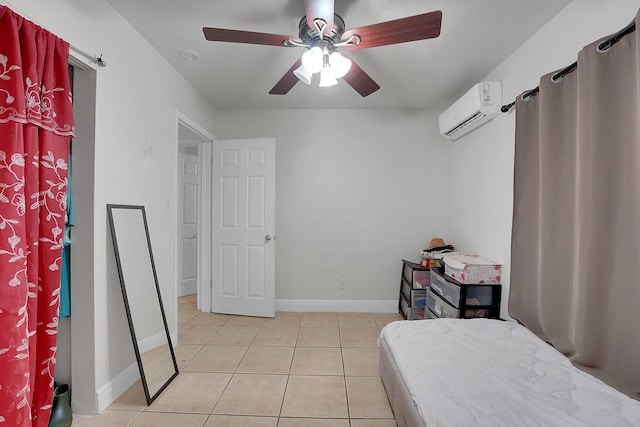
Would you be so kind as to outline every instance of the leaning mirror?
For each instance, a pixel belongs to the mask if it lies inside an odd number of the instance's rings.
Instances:
[[[153,256],[144,206],[120,205],[108,204],[107,208],[118,273],[132,340],[147,404],[151,404],[156,398],[179,373],[165,315]]]

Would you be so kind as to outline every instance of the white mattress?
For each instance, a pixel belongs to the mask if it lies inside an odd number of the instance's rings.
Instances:
[[[567,358],[523,327],[515,323],[485,319],[437,319],[433,320],[392,322],[383,328],[380,339],[385,340],[426,427],[454,427],[490,426],[515,427],[541,426],[550,427],[585,426],[604,427],[640,427],[640,403],[610,387],[594,377],[575,368]]]

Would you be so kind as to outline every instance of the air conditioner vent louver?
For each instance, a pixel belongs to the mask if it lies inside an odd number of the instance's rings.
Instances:
[[[492,119],[499,113],[502,100],[501,81],[488,81],[479,83],[474,86],[450,107],[439,116],[439,123],[440,133],[447,139],[455,140],[466,134]]]
[[[472,125],[478,121],[481,120],[487,116],[484,112],[479,111],[469,118],[467,119],[451,130],[445,133],[445,137],[452,137],[466,128]]]

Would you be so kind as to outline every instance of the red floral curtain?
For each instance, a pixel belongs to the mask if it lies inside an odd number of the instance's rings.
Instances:
[[[58,324],[60,265],[65,217],[69,144],[73,129],[73,115],[68,68],[68,43],[20,16],[4,6],[0,6],[0,338],[0,426],[47,426],[51,410]]]

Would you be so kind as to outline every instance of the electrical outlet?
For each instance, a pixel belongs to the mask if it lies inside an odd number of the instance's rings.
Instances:
[[[346,289],[345,279],[339,279],[339,284],[338,288],[343,290]]]

